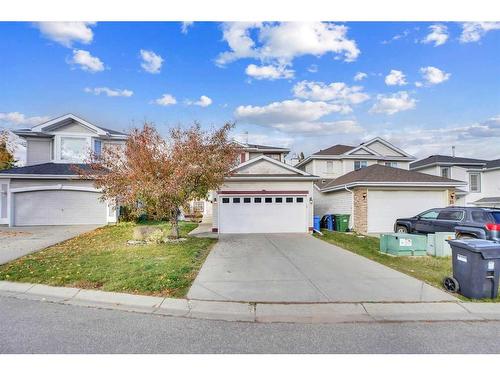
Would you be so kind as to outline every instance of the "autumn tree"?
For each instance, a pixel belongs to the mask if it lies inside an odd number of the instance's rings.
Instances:
[[[132,216],[136,217],[145,214],[154,219],[168,218],[171,224],[171,237],[179,237],[178,216],[181,208],[186,206],[192,199],[204,199],[209,191],[219,188],[236,162],[237,148],[228,135],[233,125],[227,124],[220,128],[212,131],[203,131],[198,123],[186,129],[179,127],[170,130],[167,139],[162,138],[153,125],[146,123],[142,129],[135,129],[131,131],[124,147],[107,147],[102,150],[101,155],[91,155],[90,168],[79,171],[83,177],[93,179],[96,188],[102,189],[104,198],[114,200],[130,208]]]
[[[9,169],[15,167],[16,160],[13,155],[14,151],[11,145],[9,145],[9,136],[8,131],[4,130],[0,130],[0,170]]]

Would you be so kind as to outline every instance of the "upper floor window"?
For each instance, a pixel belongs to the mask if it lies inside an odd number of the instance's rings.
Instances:
[[[329,173],[333,173],[333,161],[327,161],[326,164],[326,172]]]
[[[449,167],[441,167],[441,177],[447,178],[451,178],[451,173],[449,172],[451,172]]]
[[[390,162],[385,162],[384,165],[390,167],[396,168],[398,167],[398,163],[393,161],[388,161]]]
[[[83,162],[87,155],[88,147],[87,138],[65,137],[61,137],[61,148],[60,152],[61,160],[66,161],[79,162]]]
[[[100,156],[102,151],[102,141],[98,139],[95,139],[94,142],[94,153],[98,156]]]
[[[481,192],[481,182],[480,173],[470,173],[469,176],[469,191],[472,192]]]
[[[368,167],[367,166],[367,161],[365,160],[356,160],[354,163],[354,170],[357,170]]]

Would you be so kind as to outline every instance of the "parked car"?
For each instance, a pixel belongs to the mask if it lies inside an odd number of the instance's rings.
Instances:
[[[425,211],[411,218],[405,218],[397,219],[394,228],[394,232],[405,233],[421,233],[425,234],[439,232],[456,232],[457,238],[476,238],[500,241],[500,209],[496,208],[464,207],[456,207],[453,206],[445,208],[436,208]]]

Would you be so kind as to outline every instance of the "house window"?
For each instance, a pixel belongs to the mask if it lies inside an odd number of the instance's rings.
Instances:
[[[326,164],[326,169],[327,173],[333,173],[333,161],[327,161]]]
[[[451,177],[450,168],[448,167],[441,167],[441,177],[448,178],[450,178]]]
[[[240,198],[233,198],[233,203],[240,203]]]
[[[268,197],[265,198],[265,203],[272,203],[272,198]]]
[[[293,203],[293,197],[287,197],[286,199],[286,203]]]
[[[98,139],[94,140],[94,151],[95,155],[100,156],[102,151],[102,141]]]
[[[398,167],[398,163],[396,162],[391,161],[389,162],[385,162],[384,165],[388,167],[396,168]]]
[[[354,170],[357,170],[368,167],[367,166],[367,161],[365,160],[356,160],[354,163]]]
[[[470,173],[469,176],[469,191],[472,192],[481,192],[481,184],[480,173]]]
[[[303,197],[297,197],[296,200],[297,203],[303,203]]]
[[[275,199],[275,203],[282,203],[283,202],[283,198],[279,197],[278,197],[276,198]]]
[[[85,138],[61,137],[61,160],[68,161],[79,162],[83,162],[87,155],[87,139]]]
[[[254,203],[261,203],[262,202],[262,198],[258,197],[257,197],[255,198],[254,199]]]
[[[244,199],[243,197],[243,202],[246,203],[251,203],[251,198],[247,197],[245,197]]]
[[[229,198],[222,198],[222,203],[229,203],[230,202]]]

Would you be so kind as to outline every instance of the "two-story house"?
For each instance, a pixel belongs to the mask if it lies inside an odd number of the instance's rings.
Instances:
[[[481,206],[500,206],[500,164],[499,160],[488,161],[481,159],[467,158],[444,155],[433,155],[428,157],[414,162],[410,164],[410,169],[416,171],[423,173],[450,178],[462,181],[466,184],[461,188],[457,190],[457,205],[466,206],[476,205]]]
[[[378,137],[356,146],[338,145],[317,152],[306,158],[297,165],[298,168],[321,177],[315,184],[314,197],[314,207],[315,215],[336,214],[350,214],[350,227],[357,232],[368,233],[392,232],[395,220],[400,217],[410,217],[430,208],[447,206],[455,203],[455,189],[465,183],[447,178],[410,171],[409,166],[415,158],[382,138]]]
[[[93,185],[92,181],[81,179],[75,171],[75,166],[83,167],[90,150],[98,154],[109,144],[118,145],[125,143],[126,134],[98,126],[72,114],[68,114],[27,129],[19,129],[13,132],[26,141],[26,166],[0,171],[0,224],[25,226],[34,225],[104,224],[117,221],[117,214],[114,204],[100,200],[101,194]]]

